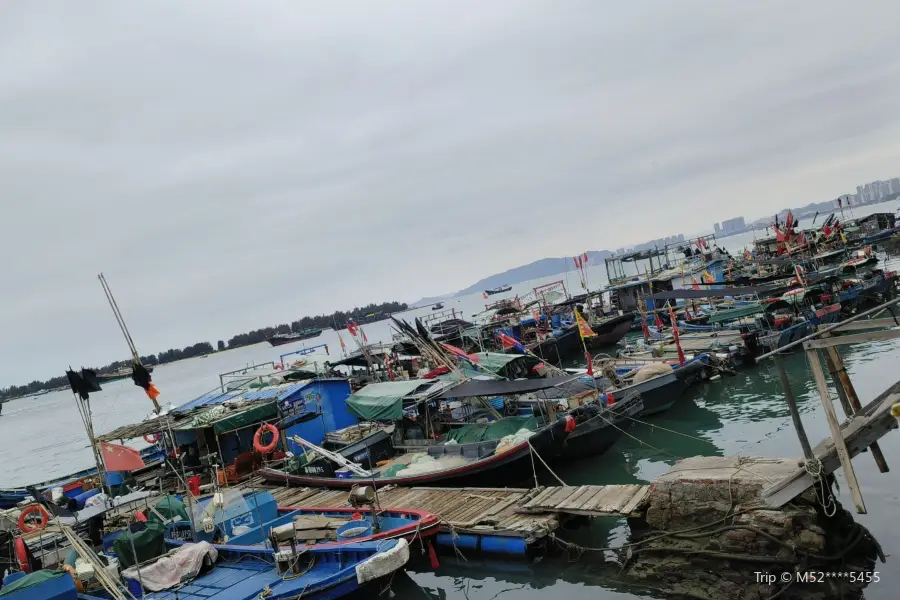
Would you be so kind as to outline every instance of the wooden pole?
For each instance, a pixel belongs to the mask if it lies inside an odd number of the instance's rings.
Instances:
[[[863,408],[837,348],[833,346],[825,349],[828,368],[847,416],[850,417]],[[885,458],[877,442],[873,442],[869,447],[873,457],[881,473],[886,473],[890,470]],[[826,333],[822,337],[829,337],[833,334]]]
[[[866,514],[867,512],[851,460],[835,410],[830,398],[824,374],[818,354],[815,349],[807,349],[806,353],[813,376],[815,380],[821,401],[824,408],[835,448],[845,475],[858,514]]]
[[[774,359],[775,363],[784,392],[795,430],[796,430],[804,456],[808,460],[814,458],[810,443],[804,428],[797,405],[795,397],[794,397],[781,355],[775,354]]]

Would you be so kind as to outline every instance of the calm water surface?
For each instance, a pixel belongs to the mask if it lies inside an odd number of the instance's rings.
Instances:
[[[568,484],[645,483],[666,470],[680,457],[711,455],[789,457],[802,455],[772,365],[764,364],[692,389],[669,411],[628,430],[635,439],[623,436],[604,456],[559,467],[557,472]],[[468,561],[443,555],[437,572],[412,572],[394,580],[394,591],[400,599],[492,600],[504,596],[519,599],[552,597],[621,600],[651,597],[644,592],[615,584],[610,577],[616,571],[605,566],[599,557],[586,555],[574,563],[560,557],[533,562],[508,562],[467,555]],[[0,487],[20,485],[64,474],[92,465],[91,455],[71,394],[60,392],[6,403],[0,416]],[[890,562],[879,566],[882,581],[867,588],[866,597],[872,600],[895,599],[900,582],[892,556],[900,552],[900,484],[896,474],[900,466],[900,435],[892,433],[882,440],[881,447],[894,471],[881,475],[868,453],[857,457],[854,462],[869,514],[856,517],[878,537]],[[152,375],[166,403],[180,404],[216,387],[219,373],[278,358],[278,353],[300,348],[300,344],[275,348],[262,344],[159,367]],[[864,344],[842,349],[849,370],[864,404],[900,378],[900,342],[889,341]],[[92,395],[95,428],[99,433],[145,418],[151,407],[143,392],[127,380],[106,385],[102,392]],[[814,445],[829,433],[804,355],[789,356],[787,366],[808,433]],[[623,543],[628,532],[623,520],[597,519],[581,530],[565,532],[566,538],[585,546],[599,547]],[[469,315],[483,308],[484,302],[478,294],[444,303]],[[391,339],[387,321],[365,326],[369,340]],[[328,344],[333,355],[340,350],[336,333],[327,330],[316,342]],[[514,286],[513,293],[523,293],[540,284],[558,280],[558,276]],[[595,288],[605,279],[603,266],[590,269],[590,285]],[[844,479],[839,471],[841,503],[852,506]],[[729,237],[735,244],[725,244],[734,252],[747,242]],[[431,314],[428,308],[408,312],[407,317]]]

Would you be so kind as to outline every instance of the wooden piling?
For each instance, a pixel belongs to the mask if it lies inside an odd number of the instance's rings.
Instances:
[[[808,461],[814,457],[809,440],[806,433],[800,416],[795,397],[794,397],[781,355],[775,353],[774,358],[775,363],[784,392],[794,426],[797,433],[804,456]]]
[[[810,366],[828,422],[833,442],[846,478],[858,514],[866,514],[867,512],[851,460],[834,407],[830,399],[827,384],[818,354],[809,341],[804,344]]]
[[[831,376],[847,416],[851,417],[863,407],[847,372],[841,356],[836,346],[831,346],[826,349],[826,358]],[[874,442],[869,448],[878,468],[881,473],[889,472],[889,467],[878,443]],[[826,338],[831,337],[832,334],[826,333],[821,337]]]

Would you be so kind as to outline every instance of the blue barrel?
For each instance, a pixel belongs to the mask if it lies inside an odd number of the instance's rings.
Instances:
[[[74,497],[72,500],[74,500],[78,509],[84,508],[85,502],[90,498],[100,493],[102,491],[98,488],[97,488],[84,492]]]
[[[559,314],[553,314],[551,317],[551,324],[553,328],[559,328],[561,325],[561,315]]]

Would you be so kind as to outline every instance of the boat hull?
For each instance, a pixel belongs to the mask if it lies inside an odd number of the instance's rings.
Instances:
[[[322,334],[322,330],[318,330],[318,331],[294,337],[284,337],[280,338],[276,337],[272,337],[267,340],[271,346],[279,346],[289,344],[318,337]]]
[[[623,434],[623,430],[631,424],[630,417],[637,416],[643,408],[642,399],[638,396],[633,396],[614,406],[611,414],[606,411],[580,424],[576,428],[567,438],[562,452],[561,459],[574,460],[599,456],[608,451]]]
[[[585,340],[586,345],[590,349],[595,349],[615,345],[630,332],[634,319],[634,313],[626,313],[622,315],[608,320],[602,323],[590,326],[596,335]]]
[[[561,453],[568,434],[565,430],[565,423],[561,420],[539,430],[527,441],[498,455],[494,455],[459,467],[413,476],[401,477],[347,478],[289,474],[283,471],[265,468],[256,473],[271,483],[334,489],[347,489],[362,483],[380,486],[390,485],[411,486],[447,486],[494,487],[516,484],[530,479],[532,474],[531,447],[547,461]]]

